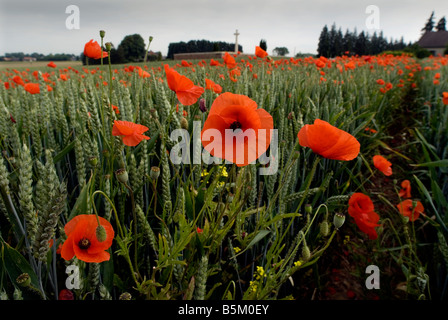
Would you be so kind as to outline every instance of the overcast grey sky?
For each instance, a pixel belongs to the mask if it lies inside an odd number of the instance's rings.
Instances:
[[[365,20],[372,16],[372,12],[366,13],[366,9],[370,4],[379,8],[379,30],[388,38],[399,39],[402,35],[406,43],[416,41],[420,38],[421,30],[433,10],[435,13],[435,23],[444,16],[448,19],[448,0],[360,0],[354,1],[306,0],[187,0],[98,0],[94,1],[80,0],[0,0],[0,55],[9,52],[69,53],[80,54],[83,50],[84,44],[91,39],[100,41],[99,30],[104,29],[106,33],[105,41],[111,41],[116,47],[127,34],[141,34],[147,44],[149,36],[155,37],[150,49],[166,54],[170,42],[197,40],[223,41],[233,43],[235,28],[240,32],[239,41],[245,53],[253,53],[261,39],[266,39],[269,53],[276,47],[287,47],[291,55],[295,53],[315,53],[320,32],[326,23],[329,27],[334,23],[345,33],[346,29],[373,33],[374,29],[368,29]],[[70,5],[76,5],[79,9],[79,29],[67,30],[66,21],[71,15],[65,9]]]

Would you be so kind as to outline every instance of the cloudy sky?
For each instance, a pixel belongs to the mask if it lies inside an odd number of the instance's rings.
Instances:
[[[291,55],[297,53],[315,53],[320,32],[326,23],[330,27],[333,23],[345,33],[345,29],[369,32],[373,34],[376,21],[371,19],[376,15],[372,11],[366,12],[368,5],[375,5],[379,10],[379,30],[388,38],[398,39],[403,35],[405,42],[418,41],[422,29],[431,13],[435,10],[435,23],[444,16],[448,18],[448,1],[434,0],[306,0],[156,0],[97,0],[93,1],[81,0],[0,0],[0,55],[10,52],[66,53],[80,54],[83,50],[84,44],[92,38],[100,43],[99,30],[106,30],[105,41],[111,41],[116,47],[127,34],[141,34],[146,44],[150,35],[154,37],[150,49],[166,54],[170,42],[197,40],[223,41],[233,43],[235,39],[234,33],[237,28],[239,32],[239,41],[245,53],[253,53],[261,39],[266,39],[269,53],[276,47],[287,47]],[[75,5],[79,10],[79,29],[68,29],[66,24],[76,22],[72,18],[73,11],[66,12],[69,5]]]

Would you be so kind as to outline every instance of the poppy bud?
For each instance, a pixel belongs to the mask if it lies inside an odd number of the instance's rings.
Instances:
[[[345,215],[342,213],[337,213],[334,215],[333,222],[333,223],[336,229],[338,229],[344,224],[345,220]]]
[[[96,229],[96,236],[99,242],[104,242],[107,238],[107,234],[105,229],[102,225],[98,225],[98,227]]]
[[[310,259],[311,255],[310,249],[309,248],[305,242],[304,245],[302,248],[302,260],[304,261],[308,261]]]
[[[153,36],[150,36],[149,39],[149,43],[151,43],[153,39]]]
[[[312,206],[310,204],[306,204],[305,207],[305,212],[309,214],[312,213]]]
[[[100,32],[100,37],[103,38],[104,38],[105,34],[105,31],[104,30],[100,30],[99,34]]]
[[[204,100],[203,98],[199,100],[199,108],[204,114],[207,110],[205,102],[205,98]]]
[[[17,277],[16,280],[17,284],[18,284],[23,287],[27,287],[30,286],[31,282],[31,278],[28,273],[23,273]]]
[[[116,174],[117,179],[122,183],[125,184],[128,182],[128,174],[126,170],[127,169],[121,168],[115,172]]]
[[[110,42],[106,42],[108,43],[105,43],[106,50],[109,52],[111,51],[112,44]]]
[[[130,293],[126,292],[122,293],[119,297],[119,300],[131,300],[132,297]]]
[[[188,120],[186,118],[182,117],[180,121],[181,128],[187,130],[188,130]]]
[[[320,227],[320,231],[321,233],[324,237],[328,235],[329,233],[329,226],[327,221],[325,220],[321,223]]]
[[[151,179],[155,181],[156,180],[157,180],[160,175],[160,168],[153,166],[152,166],[150,171],[150,175]]]
[[[88,160],[90,165],[94,167],[96,166],[98,162],[98,158],[96,157],[90,157]]]

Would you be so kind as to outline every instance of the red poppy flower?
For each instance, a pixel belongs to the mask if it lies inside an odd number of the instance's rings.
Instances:
[[[258,46],[256,46],[255,49],[255,55],[260,58],[264,58],[268,56],[268,53],[260,47]]]
[[[448,105],[448,92],[444,92],[442,93],[443,95],[443,103],[444,105]]]
[[[411,185],[409,180],[404,180],[403,182],[402,180],[401,187],[402,187],[400,191],[399,192],[399,196],[402,198],[411,198]]]
[[[403,216],[408,217],[410,221],[414,221],[419,218],[420,214],[424,213],[424,208],[420,201],[414,201],[410,199],[406,199],[397,205],[397,207],[399,211]]]
[[[20,85],[24,86],[25,84],[22,78],[21,77],[16,75],[17,76],[14,76],[12,80],[18,85]]]
[[[86,56],[93,59],[100,59],[101,57],[101,48],[99,44],[91,39],[90,41],[85,44],[84,51],[84,56]],[[108,53],[104,51],[103,52],[102,57],[104,58],[108,57]]]
[[[236,67],[237,65],[235,60],[233,56],[232,56],[227,52],[226,51],[223,58],[225,65],[226,63],[227,68],[232,69]]]
[[[132,122],[126,121],[115,120],[112,131],[112,135],[117,136],[123,136],[123,143],[128,146],[135,146],[139,144],[143,139],[149,140],[151,138],[142,134],[150,129],[149,128],[140,124],[136,124]]]
[[[375,167],[379,170],[385,175],[388,176],[392,175],[392,169],[391,167],[392,163],[390,162],[382,156],[380,155],[377,155],[373,156],[373,162]]]
[[[271,131],[273,128],[273,119],[271,115],[263,109],[257,109],[257,103],[246,96],[227,92],[217,97],[211,106],[209,114],[204,124],[201,134],[202,145],[213,157],[222,158],[234,163],[238,166],[244,166],[249,164],[256,160],[266,151],[269,146],[271,138]]]
[[[304,147],[309,147],[316,153],[326,158],[335,160],[350,161],[358,156],[360,149],[360,144],[355,137],[348,133],[331,125],[327,122],[316,118],[313,125],[306,125],[302,127],[298,134],[299,144]]]
[[[349,205],[348,212],[350,216],[354,218],[355,222],[361,231],[365,233],[369,236],[369,239],[373,240],[377,238],[377,233],[375,227],[378,227],[379,216],[374,210],[374,205],[370,197],[364,194],[360,193],[354,193],[349,200]]]
[[[182,66],[187,67],[191,66],[192,64],[184,60],[182,60],[181,63]]]
[[[385,84],[385,81],[382,79],[378,79],[376,82],[378,83],[376,84],[383,85]]]
[[[113,105],[112,106],[113,111],[117,114],[120,114],[119,108],[117,106]]]
[[[206,90],[213,90],[215,93],[220,94],[222,91],[222,87],[218,84],[209,79],[205,79],[206,85]]]
[[[174,69],[170,68],[168,64],[165,64],[164,68],[166,73],[167,82],[170,89],[175,92],[178,99],[180,103],[186,106],[192,105],[197,102],[198,98],[203,94],[204,88],[197,86],[188,78],[180,74],[176,71]]]
[[[114,236],[114,231],[109,221],[101,217],[98,217],[101,226],[103,226],[106,232],[106,239],[101,243],[97,237],[96,232],[98,225],[97,216],[93,214],[77,215],[67,223],[64,228],[67,238],[62,246],[61,255],[65,260],[70,260],[75,256],[80,260],[87,262],[94,262],[99,263],[110,259],[110,254],[106,251],[112,244]]]
[[[47,64],[47,66],[52,68],[56,68],[56,64],[52,61],[51,62]]]
[[[211,59],[210,62],[210,66],[221,66],[221,64],[217,61],[213,59]]]
[[[24,89],[28,92],[32,94],[36,94],[40,93],[40,88],[38,83],[28,83],[24,85]]]
[[[59,293],[58,301],[59,300],[74,300],[74,296],[73,292],[67,289],[62,289]]]

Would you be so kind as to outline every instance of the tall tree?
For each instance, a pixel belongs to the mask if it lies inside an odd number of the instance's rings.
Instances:
[[[259,44],[260,48],[264,50],[265,51],[267,51],[267,43],[265,39],[261,39]]]
[[[356,54],[360,55],[364,55],[367,54],[368,44],[367,45],[368,39],[365,34],[363,30],[358,36],[355,43],[355,50]]]
[[[319,39],[318,46],[317,50],[318,56],[322,56],[329,57],[330,55],[330,46],[331,46],[329,33],[327,25],[325,25],[322,30]]]
[[[273,49],[273,52],[279,56],[284,56],[288,54],[289,54],[289,50],[285,47],[277,47]]]
[[[344,35],[343,40],[343,52],[348,54],[353,53],[355,40],[352,33],[347,29]]]
[[[433,11],[427,21],[424,27],[420,30],[424,32],[424,33],[433,31],[434,25],[434,11]]]
[[[439,31],[446,31],[446,21],[445,17],[442,17],[438,22],[436,26],[436,30]]]
[[[343,36],[341,28],[339,28],[335,35],[335,37],[333,41],[334,51],[336,56],[339,56],[343,54]]]
[[[121,42],[117,50],[121,50],[125,58],[126,62],[137,62],[142,61],[145,55],[145,49],[146,51],[144,40],[139,34],[135,34],[131,35],[127,35]]]

